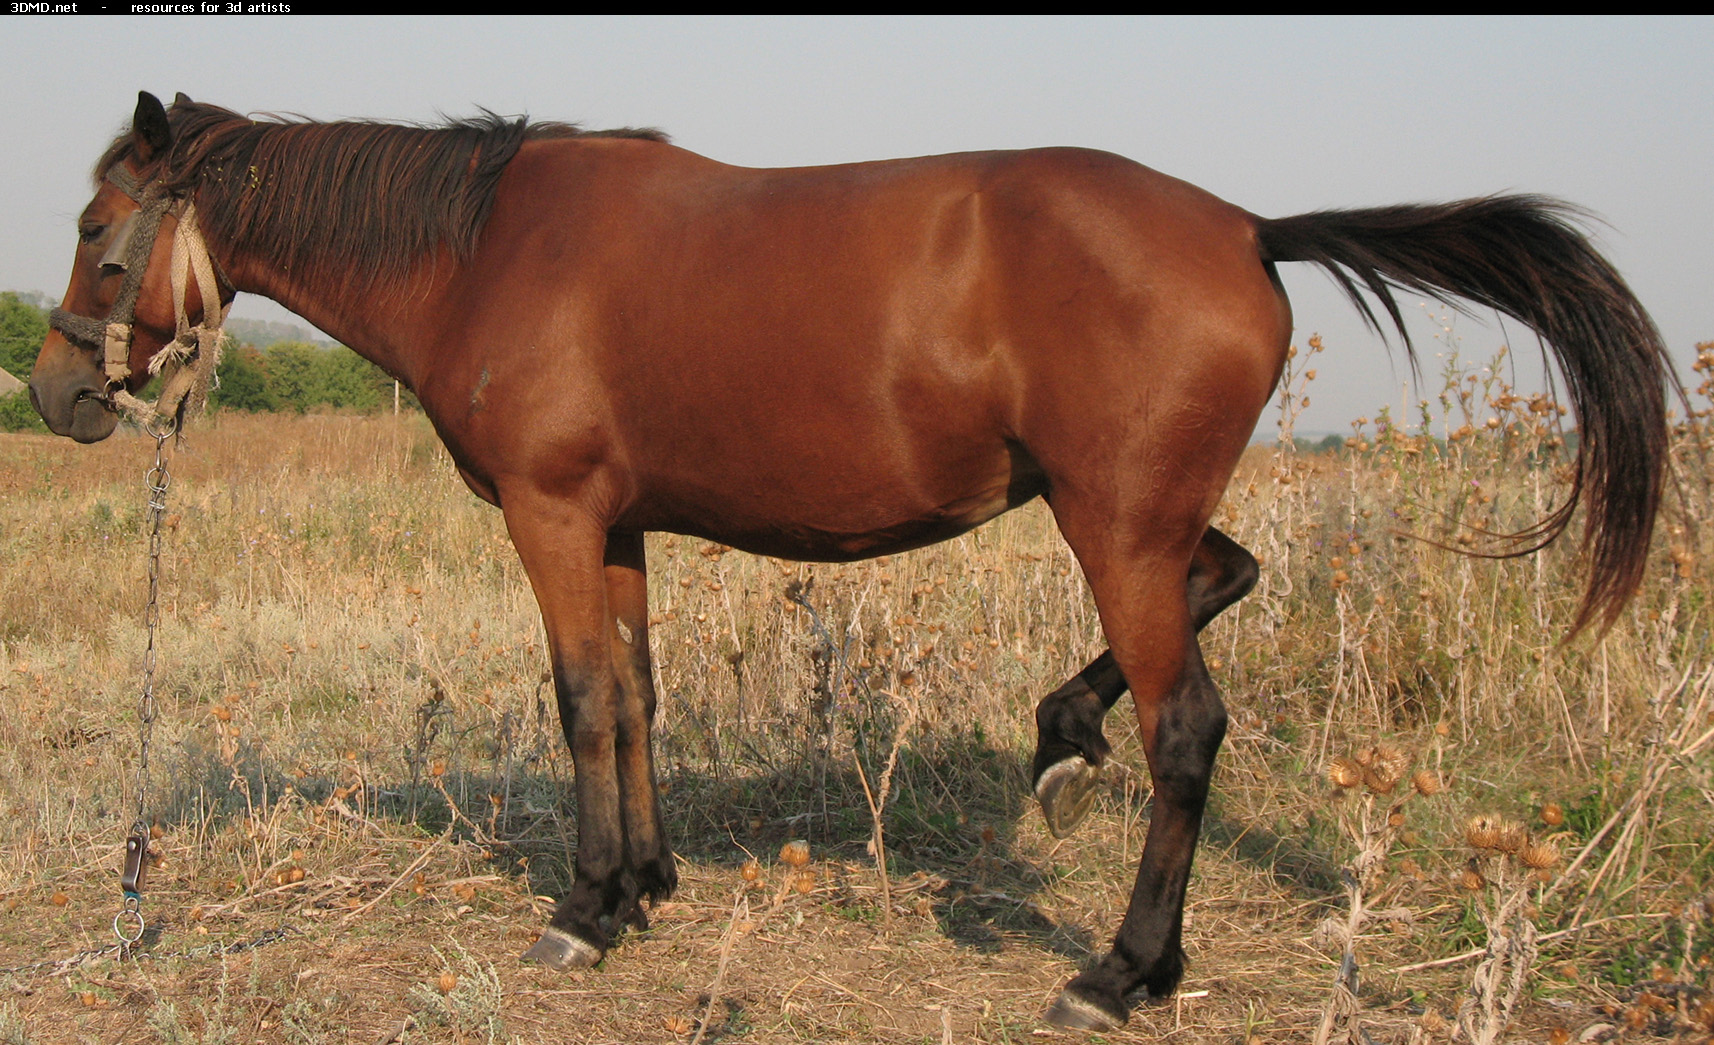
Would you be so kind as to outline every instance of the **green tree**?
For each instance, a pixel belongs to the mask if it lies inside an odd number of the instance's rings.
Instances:
[[[374,411],[390,407],[392,400],[392,381],[386,374],[344,346],[326,348],[303,342],[278,342],[261,351],[251,348],[233,354],[233,378],[236,384],[230,396],[221,394],[217,402],[240,409],[287,409],[301,412],[318,407]],[[222,382],[226,381],[226,363],[223,359]]]
[[[346,347],[340,346],[326,352],[323,360],[324,384],[328,405],[365,411],[376,411],[391,403],[391,379],[382,371]]]
[[[27,379],[43,342],[49,332],[46,317],[41,310],[23,302],[12,292],[2,292],[0,296],[0,367],[22,379]]]
[[[272,411],[279,406],[269,386],[266,362],[261,352],[253,346],[243,345],[231,348],[223,354],[217,372],[218,386],[210,396],[211,404],[217,408],[243,410],[249,412]]]
[[[278,409],[290,409],[301,413],[316,403],[322,401],[324,376],[319,365],[323,350],[307,343],[287,341],[269,346],[264,353],[269,389]]]
[[[46,432],[46,427],[30,401],[27,392],[20,391],[9,395],[0,395],[0,431],[12,432],[25,431]]]

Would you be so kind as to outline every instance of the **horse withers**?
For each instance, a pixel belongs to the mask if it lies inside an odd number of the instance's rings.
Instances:
[[[500,508],[543,612],[563,728],[575,762],[578,828],[574,883],[528,957],[561,969],[595,963],[677,880],[654,779],[650,732],[655,705],[648,635],[643,534],[671,530],[786,559],[845,560],[896,552],[952,537],[1040,495],[1087,576],[1110,650],[1038,708],[1037,794],[1056,834],[1076,825],[1107,747],[1100,719],[1126,688],[1132,693],[1156,798],[1130,904],[1109,952],[1070,981],[1047,1018],[1094,1030],[1123,1024],[1133,994],[1168,995],[1180,979],[1183,896],[1226,713],[1197,648],[1197,629],[1254,583],[1255,560],[1208,523],[1286,359],[1292,317],[1274,267],[1305,260],[1329,270],[1373,324],[1372,299],[1399,325],[1392,289],[1458,296],[1529,324],[1554,355],[1580,426],[1569,499],[1521,539],[1526,550],[1558,537],[1581,504],[1591,573],[1576,626],[1609,622],[1639,584],[1662,485],[1668,361],[1656,330],[1621,279],[1552,200],[1506,197],[1264,219],[1119,156],[1074,148],[981,153],[771,171],[731,167],[674,147],[653,131],[596,132],[490,117],[435,127],[254,120],[180,96],[170,110],[143,93],[132,123],[99,160],[67,293],[31,377],[31,395],[52,431],[93,442],[114,430],[114,405],[145,383],[150,360],[240,291],[272,297],[385,369],[414,390],[472,491]],[[172,278],[174,241],[189,236],[205,241],[212,278]],[[114,241],[129,234],[131,259],[115,264]]]

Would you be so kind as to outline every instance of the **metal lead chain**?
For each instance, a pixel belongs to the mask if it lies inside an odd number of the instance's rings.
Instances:
[[[171,952],[131,953],[129,944],[121,943],[90,949],[62,958],[45,960],[20,966],[0,969],[0,979],[51,970],[60,974],[94,960],[114,954],[121,959],[152,959],[159,960],[196,959],[240,953],[270,945],[303,933],[294,924],[284,924],[249,939],[207,944]],[[141,939],[141,925],[130,921],[131,914],[128,907],[115,917],[115,931],[123,940],[127,933],[134,932],[132,939]]]
[[[164,448],[172,428],[149,429],[156,442],[155,462],[146,475],[149,538],[148,561],[148,597],[144,613],[146,640],[138,714],[139,741],[136,786],[136,817],[127,840],[121,880],[123,908],[115,917],[113,926],[123,956],[129,956],[131,947],[142,938],[146,925],[140,910],[143,879],[148,865],[148,852],[151,830],[146,813],[150,785],[149,756],[152,727],[156,714],[154,679],[159,614],[160,528],[170,481]]]

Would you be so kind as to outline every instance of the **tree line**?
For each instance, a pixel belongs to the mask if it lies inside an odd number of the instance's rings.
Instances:
[[[262,346],[228,343],[217,371],[217,385],[210,397],[210,408],[260,412],[335,409],[371,412],[393,409],[394,381],[381,370],[344,346],[326,346],[286,339]],[[0,368],[26,381],[48,329],[45,311],[12,292],[0,293]],[[45,430],[23,390],[10,395],[0,393],[0,431]],[[402,390],[401,407],[416,408],[415,398]]]

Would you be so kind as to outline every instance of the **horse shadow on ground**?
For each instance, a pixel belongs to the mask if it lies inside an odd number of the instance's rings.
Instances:
[[[313,808],[356,810],[371,823],[468,841],[491,851],[494,871],[520,881],[533,895],[562,896],[569,888],[577,829],[570,758],[556,751],[449,766],[411,755],[375,759],[376,765],[308,774],[288,760],[247,746],[224,754],[190,740],[178,752],[182,762],[159,806],[158,819],[172,831],[212,833],[224,822],[272,813],[283,800]],[[1113,926],[1086,927],[1061,921],[1038,901],[1065,873],[1035,839],[1022,843],[1017,825],[1036,810],[1023,755],[991,744],[980,735],[936,738],[900,749],[890,780],[883,832],[895,907],[933,916],[946,939],[978,953],[998,953],[1010,944],[1037,947],[1081,963],[1099,955]],[[669,836],[679,858],[699,866],[737,872],[752,858],[771,869],[785,841],[805,839],[823,876],[816,894],[853,921],[877,920],[881,914],[870,846],[874,829],[867,795],[878,790],[888,753],[856,744],[835,755],[814,751],[775,761],[749,755],[728,765],[674,759],[659,770]],[[1211,808],[1203,843],[1269,873],[1283,889],[1309,898],[1337,893],[1338,869],[1325,853],[1252,824],[1220,816]],[[1128,891],[1135,869],[1113,861],[1111,888]],[[1122,802],[1121,788],[1137,784],[1113,780],[1110,799]]]
[[[309,813],[339,808],[341,818],[358,816],[383,829],[434,837],[444,833],[493,851],[493,871],[522,881],[534,895],[561,896],[569,889],[576,836],[576,809],[569,758],[562,753],[512,764],[426,765],[415,774],[394,755],[391,770],[359,762],[306,774],[294,759],[246,745],[224,755],[196,740],[180,744],[170,782],[159,788],[155,817],[171,835],[209,835],[250,818],[273,818],[281,803],[301,803]],[[1095,941],[1087,929],[1059,922],[1034,901],[1059,874],[1048,858],[1017,840],[1017,821],[1034,806],[1022,762],[976,737],[901,750],[890,783],[884,838],[895,906],[932,914],[948,940],[977,951],[998,952],[1011,940],[1079,959],[1093,952]],[[866,767],[860,775],[848,746],[835,758],[813,754],[764,766],[752,759],[716,768],[680,763],[662,767],[660,774],[669,837],[680,859],[704,868],[726,869],[737,882],[739,869],[753,857],[772,873],[785,841],[808,840],[820,879],[815,894],[851,920],[875,920],[881,913],[869,845],[874,829],[863,784],[878,787],[886,753],[858,751]]]

